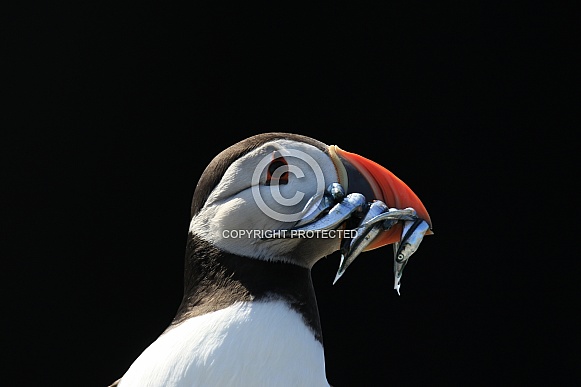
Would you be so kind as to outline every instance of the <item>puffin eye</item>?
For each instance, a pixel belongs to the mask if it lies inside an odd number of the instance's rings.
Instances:
[[[283,157],[279,157],[272,160],[268,167],[267,174],[266,185],[277,184],[288,184],[288,171],[286,166],[288,165],[287,161]],[[282,170],[276,171],[280,168],[284,168]]]

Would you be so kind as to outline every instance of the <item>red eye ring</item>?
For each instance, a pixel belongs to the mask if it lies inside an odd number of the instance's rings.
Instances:
[[[267,172],[266,185],[277,184],[288,184],[288,177],[289,173],[286,169],[278,178],[272,177],[279,168],[287,166],[288,164],[284,157],[281,156],[273,159],[269,165]]]

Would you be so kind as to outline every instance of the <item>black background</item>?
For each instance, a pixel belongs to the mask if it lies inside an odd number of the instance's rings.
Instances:
[[[570,55],[578,48],[562,38],[575,35],[566,10],[536,2],[495,4],[487,2],[399,2],[376,7],[342,7],[337,5],[277,8],[211,4],[185,5],[145,2],[133,5],[103,2],[21,3],[6,12],[3,91],[9,100],[2,115],[2,254],[7,368],[4,378],[16,385],[63,385],[104,386],[121,376],[133,361],[169,324],[181,299],[183,262],[191,196],[203,169],[218,152],[250,135],[271,131],[297,132],[366,156],[392,170],[421,197],[432,217],[435,235],[426,238],[406,269],[400,297],[393,290],[391,247],[363,254],[335,286],[331,285],[340,258],[337,253],[319,262],[313,270],[324,334],[328,379],[333,386],[442,384],[451,385],[531,384],[542,382],[574,384],[579,365],[575,262],[577,249],[561,250],[572,239],[565,232],[576,203],[562,184],[571,180],[564,155],[575,153],[575,141],[559,132],[569,128],[565,114],[578,104]]]

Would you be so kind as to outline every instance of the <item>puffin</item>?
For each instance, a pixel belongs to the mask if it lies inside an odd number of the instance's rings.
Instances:
[[[183,299],[171,324],[131,365],[127,371],[110,387],[277,386],[329,386],[326,376],[322,329],[310,270],[320,259],[340,250],[342,259],[339,277],[356,254],[392,244],[397,257],[403,257],[406,243],[419,233],[411,228],[421,229],[420,237],[431,234],[431,221],[426,209],[416,194],[401,180],[383,166],[357,154],[300,134],[274,132],[255,135],[228,147],[211,160],[200,177],[194,191],[185,254]],[[355,230],[365,230],[365,236],[353,236]],[[418,241],[406,246],[415,251]]]

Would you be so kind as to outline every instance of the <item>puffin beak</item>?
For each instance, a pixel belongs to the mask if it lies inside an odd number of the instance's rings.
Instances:
[[[368,201],[379,200],[385,203],[388,207],[402,209],[411,207],[416,211],[417,217],[425,221],[430,229],[424,235],[434,234],[431,230],[432,224],[428,213],[424,205],[415,193],[401,180],[390,171],[377,163],[354,153],[348,152],[333,144],[329,149],[331,157],[339,174],[339,183],[345,188],[346,194],[357,192],[363,194]],[[372,250],[390,244],[401,242],[403,229],[402,224],[398,222],[391,228],[378,234],[373,240],[363,251]]]

